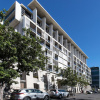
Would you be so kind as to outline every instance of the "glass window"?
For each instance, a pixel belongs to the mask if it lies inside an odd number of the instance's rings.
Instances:
[[[33,92],[33,89],[29,89],[27,90],[25,91],[29,93]]]
[[[38,93],[42,93],[42,91],[38,90],[35,91]]]

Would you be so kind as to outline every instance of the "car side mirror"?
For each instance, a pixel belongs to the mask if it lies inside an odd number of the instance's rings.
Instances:
[[[42,90],[41,93],[43,93]]]

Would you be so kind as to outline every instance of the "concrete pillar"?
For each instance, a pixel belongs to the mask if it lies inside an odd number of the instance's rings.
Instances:
[[[79,51],[79,58],[81,61],[81,53]]]
[[[60,42],[63,46],[63,35],[61,35],[60,38]]]
[[[79,57],[79,51],[77,51],[78,53],[78,59]]]
[[[74,48],[74,55],[76,55],[76,48]]]
[[[56,30],[54,34],[55,34],[55,38],[58,42],[58,30]]]
[[[46,17],[43,17],[42,20],[42,26],[43,30],[47,31],[46,30]]]
[[[82,59],[82,63],[83,61],[83,54],[82,57],[81,56]]]
[[[78,57],[78,50],[76,48],[76,57]]]
[[[49,33],[52,37],[53,35],[53,25],[52,23],[49,27]]]
[[[37,9],[36,7],[33,11],[33,20],[37,25]]]
[[[85,64],[85,57],[83,57],[83,61]]]
[[[21,15],[21,6],[16,0],[15,3],[15,20],[16,18],[19,22],[20,21],[22,16]]]
[[[65,46],[67,49],[68,46],[67,39],[65,39],[64,43],[65,41]]]
[[[23,28],[27,28],[26,29],[30,28],[30,22],[25,15],[24,17],[23,15],[23,20],[22,25],[23,23]],[[26,35],[26,33],[27,32],[23,31],[23,35]]]
[[[69,43],[69,49],[71,52],[71,43]]]
[[[86,57],[85,59],[85,65],[86,63]]]
[[[72,46],[70,42],[71,50],[71,66],[73,70],[74,68],[74,56],[73,58],[74,51],[74,47],[73,44]]]

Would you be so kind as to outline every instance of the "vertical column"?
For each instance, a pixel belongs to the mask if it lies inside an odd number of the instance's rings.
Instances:
[[[65,39],[65,46],[67,49],[68,46],[67,39]]]
[[[76,56],[76,48],[74,48],[74,52],[75,54],[74,55]]]
[[[82,63],[83,61],[83,54],[82,56]]]
[[[76,57],[78,57],[78,52],[76,48]]]
[[[63,46],[63,35],[61,35],[60,38],[60,42]]]
[[[77,49],[75,47],[75,54],[77,58]]]
[[[79,57],[81,61],[81,53],[79,51]]]
[[[52,51],[51,52],[51,56],[52,58],[49,59],[52,60],[52,70],[54,70],[53,66],[53,42],[54,44],[53,39],[54,38],[50,37],[50,48]],[[52,23],[49,27],[49,33],[52,37],[53,35],[53,25]]]
[[[85,57],[83,55],[83,61],[85,64]]]
[[[48,84],[47,82],[48,86],[48,90],[49,90],[50,82],[50,77],[48,71],[47,73],[47,78],[48,82],[47,80]]]
[[[46,17],[43,17],[42,20],[42,26],[43,30],[47,31],[46,30]]]
[[[79,59],[79,51],[77,51],[77,55]]]
[[[16,0],[15,2],[15,18],[20,21],[21,19],[21,6]]]
[[[86,57],[85,59],[85,65],[86,63]]]
[[[26,24],[25,16],[23,16],[23,22],[22,22],[23,24],[23,28],[27,27],[26,26],[25,22]],[[23,35],[25,35],[26,34],[24,30],[22,34]]]
[[[52,37],[53,35],[53,25],[52,23],[49,27],[49,33]]]
[[[55,38],[58,42],[58,30],[56,30],[55,33]]]
[[[69,49],[71,52],[71,43],[69,43]]]
[[[74,56],[73,58],[74,50],[74,46],[72,44],[72,47],[70,42],[71,50],[71,66],[73,70],[74,68]]]
[[[37,9],[36,7],[33,11],[33,20],[37,25]]]

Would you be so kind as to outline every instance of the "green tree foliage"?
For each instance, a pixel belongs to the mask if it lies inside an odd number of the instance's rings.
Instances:
[[[83,74],[83,76],[78,78],[78,82],[80,85],[82,89],[84,86],[90,85],[89,84],[86,80],[84,76]]]
[[[58,81],[58,83],[60,83],[62,85],[67,85],[73,87],[76,85],[77,85],[78,81],[77,73],[75,73],[77,72],[73,73],[73,70],[69,67],[60,71],[62,72],[58,75],[60,75],[64,78],[63,79]]]
[[[3,24],[4,25],[0,24],[0,92],[1,100],[3,100],[3,90],[6,84],[10,84],[14,82],[13,79],[15,79],[21,75],[23,73],[21,72],[26,72],[28,76],[29,72],[33,72],[33,70],[37,70],[39,69],[44,70],[45,68],[45,63],[46,57],[44,55],[44,51],[42,51],[41,46],[39,43],[41,41],[37,38],[34,38],[31,34],[31,33],[30,29],[26,30],[25,28],[24,31],[27,34],[24,36],[17,32],[15,32],[13,28],[9,26],[6,25],[9,25],[5,23]],[[5,13],[6,12],[2,11],[0,13],[1,22],[5,17]]]
[[[1,21],[5,20],[6,14],[7,11],[4,9],[1,11],[0,12],[0,17]]]

